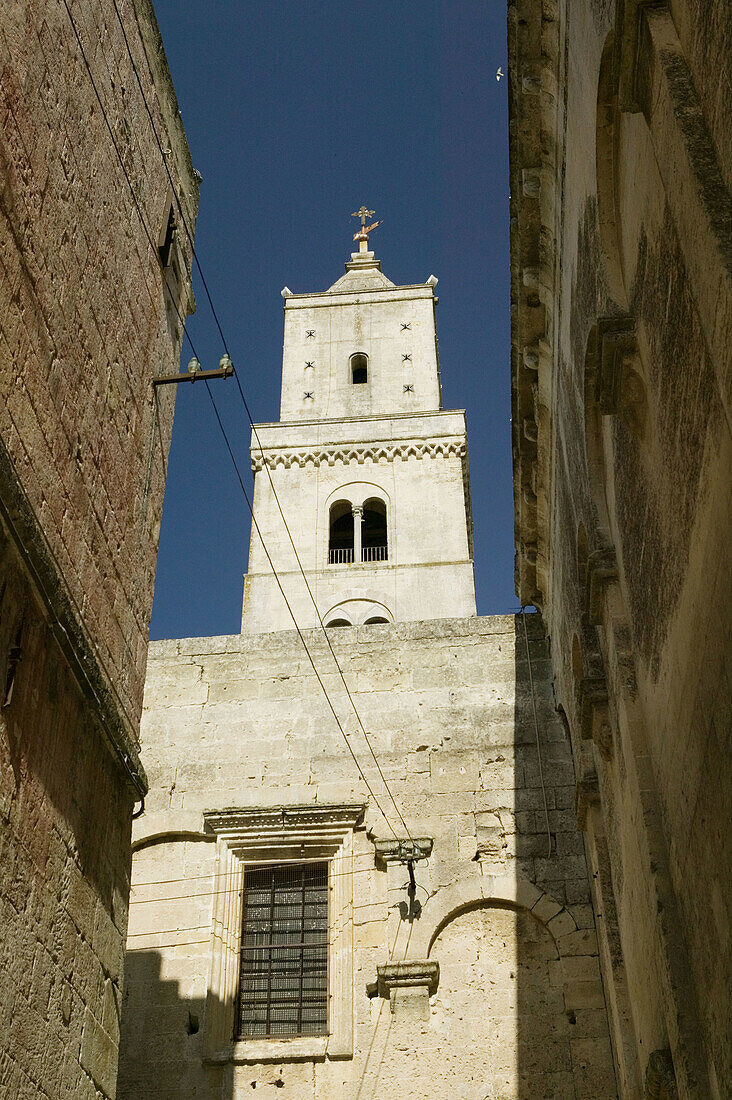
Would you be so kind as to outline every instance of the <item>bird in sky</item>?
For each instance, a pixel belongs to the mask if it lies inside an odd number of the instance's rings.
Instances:
[[[497,70],[496,76],[496,80],[499,81],[503,75],[502,69],[499,65],[499,67]]]

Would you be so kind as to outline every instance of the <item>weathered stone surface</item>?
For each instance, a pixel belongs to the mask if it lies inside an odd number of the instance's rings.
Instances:
[[[168,645],[151,645],[142,737],[149,776],[174,774],[176,794],[183,810],[170,806],[169,787],[159,788],[167,809],[137,822],[119,1093],[121,1100],[137,1098],[144,1083],[163,1095],[217,1097],[219,1071],[203,1063],[211,956],[214,845],[192,835],[197,827],[202,834],[204,809],[365,802],[364,828],[353,834],[354,1049],[344,1062],[311,1054],[308,1073],[297,1062],[278,1062],[282,1093],[303,1100],[330,1097],[336,1064],[345,1095],[356,1095],[362,1078],[387,1097],[572,1095],[574,1077],[565,991],[577,1006],[572,1011],[593,1014],[586,1026],[606,1040],[586,1071],[596,1083],[595,1098],[614,1098],[606,1023],[602,1028],[598,996],[602,996],[594,930],[579,930],[559,898],[578,877],[578,856],[561,854],[558,838],[578,834],[572,809],[552,810],[553,855],[547,857],[546,812],[540,787],[536,813],[523,814],[514,808],[522,784],[523,722],[531,720],[529,709],[516,711],[513,699],[529,690],[522,623],[512,618],[450,620],[341,630],[337,649],[360,714],[369,716],[367,727],[373,748],[413,837],[431,837],[430,859],[415,862],[418,916],[410,921],[406,866],[376,858],[383,845],[391,851],[394,837],[352,762],[339,730],[322,705],[317,684],[303,662],[301,641],[293,634],[193,640],[181,644],[180,679],[186,691],[193,662],[211,701],[227,682],[276,680],[288,674],[289,691],[274,706],[255,692],[225,710],[206,703],[197,722],[188,720],[185,694],[175,697],[176,668]],[[534,677],[537,702],[547,716],[539,728],[547,805],[553,807],[565,788],[563,755],[568,733],[552,708],[549,678]],[[377,967],[405,960],[440,963],[439,985],[429,1000],[424,986],[408,1001],[402,988],[389,1000],[366,992],[377,981]],[[400,837],[405,834],[357,727],[351,736],[376,798]],[[252,1081],[262,1088],[264,1066],[231,1064],[231,1099],[250,1095]],[[502,759],[502,781],[483,787],[484,764],[498,754]],[[494,665],[497,638],[503,652],[524,657],[513,664],[514,683],[507,685],[505,663]],[[507,717],[475,707],[476,695],[506,700]],[[528,617],[531,652],[544,646],[540,617]],[[325,669],[329,658],[316,631],[305,632],[308,643]],[[430,670],[434,687],[426,703],[414,677]],[[250,672],[263,648],[271,646],[269,661],[256,676]],[[391,689],[379,691],[376,670],[389,668]],[[535,839],[539,855],[516,857],[517,848]],[[493,832],[500,837],[500,861],[493,866]],[[188,1014],[199,1019],[199,1031],[187,1033]],[[407,760],[424,758],[425,767],[408,770]],[[342,686],[333,699],[347,713]],[[475,663],[483,665],[483,681],[476,686]],[[466,741],[455,729],[465,714]]]
[[[189,313],[189,249],[182,228],[166,271],[157,251],[170,207],[169,183],[124,42],[123,25],[190,229],[195,223],[197,188],[150,0],[132,0],[115,7],[78,0],[69,5],[7,0],[0,19],[0,1092],[4,1097],[91,1100],[114,1097],[130,864],[132,802],[146,791],[137,747],[166,459],[172,425],[173,395],[153,396],[152,374],[176,371],[183,332],[172,304]],[[77,40],[70,11],[135,194],[130,193]]]
[[[557,697],[568,722],[578,772],[577,805],[593,870],[594,892],[619,1084],[622,1097],[640,1095],[651,1051],[669,1048],[679,1097],[720,1100],[732,1075],[729,869],[727,823],[732,787],[724,744],[730,728],[730,554],[732,444],[730,426],[732,319],[730,162],[732,110],[729,76],[732,30],[726,1],[575,0],[552,6],[520,0],[509,6],[513,425],[517,587],[522,603],[542,607],[551,640]]]

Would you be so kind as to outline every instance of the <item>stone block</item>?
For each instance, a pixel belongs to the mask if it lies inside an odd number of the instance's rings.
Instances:
[[[599,1010],[605,1008],[605,1004],[602,983],[598,980],[579,980],[565,983],[565,1003],[568,1011],[579,1010]]]

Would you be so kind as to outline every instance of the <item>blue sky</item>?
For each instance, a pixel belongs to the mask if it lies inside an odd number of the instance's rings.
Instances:
[[[420,282],[433,273],[439,278],[437,317],[444,407],[467,409],[479,614],[516,608],[513,584],[513,527],[510,428],[507,96],[505,79],[496,81],[497,67],[506,72],[506,15],[503,0],[346,3],[323,0],[263,4],[234,0],[154,0],[193,160],[203,177],[195,246],[254,418],[264,422],[278,419],[283,320],[281,287],[301,292],[325,290],[341,274],[352,247],[353,212],[364,202],[384,223],[371,238],[385,274],[396,283]],[[238,633],[249,540],[249,516],[203,387],[181,386],[178,393],[163,517],[151,638]],[[213,383],[212,387],[241,465],[249,480],[248,429],[233,381]],[[223,350],[202,286],[193,278],[198,309],[187,325],[205,369],[216,366]]]

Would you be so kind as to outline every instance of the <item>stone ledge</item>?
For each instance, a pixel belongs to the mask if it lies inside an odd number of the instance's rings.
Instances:
[[[439,982],[440,967],[438,961],[412,961],[377,966],[377,982],[379,997],[391,997],[393,990],[404,988],[425,987],[430,996],[435,993]]]

